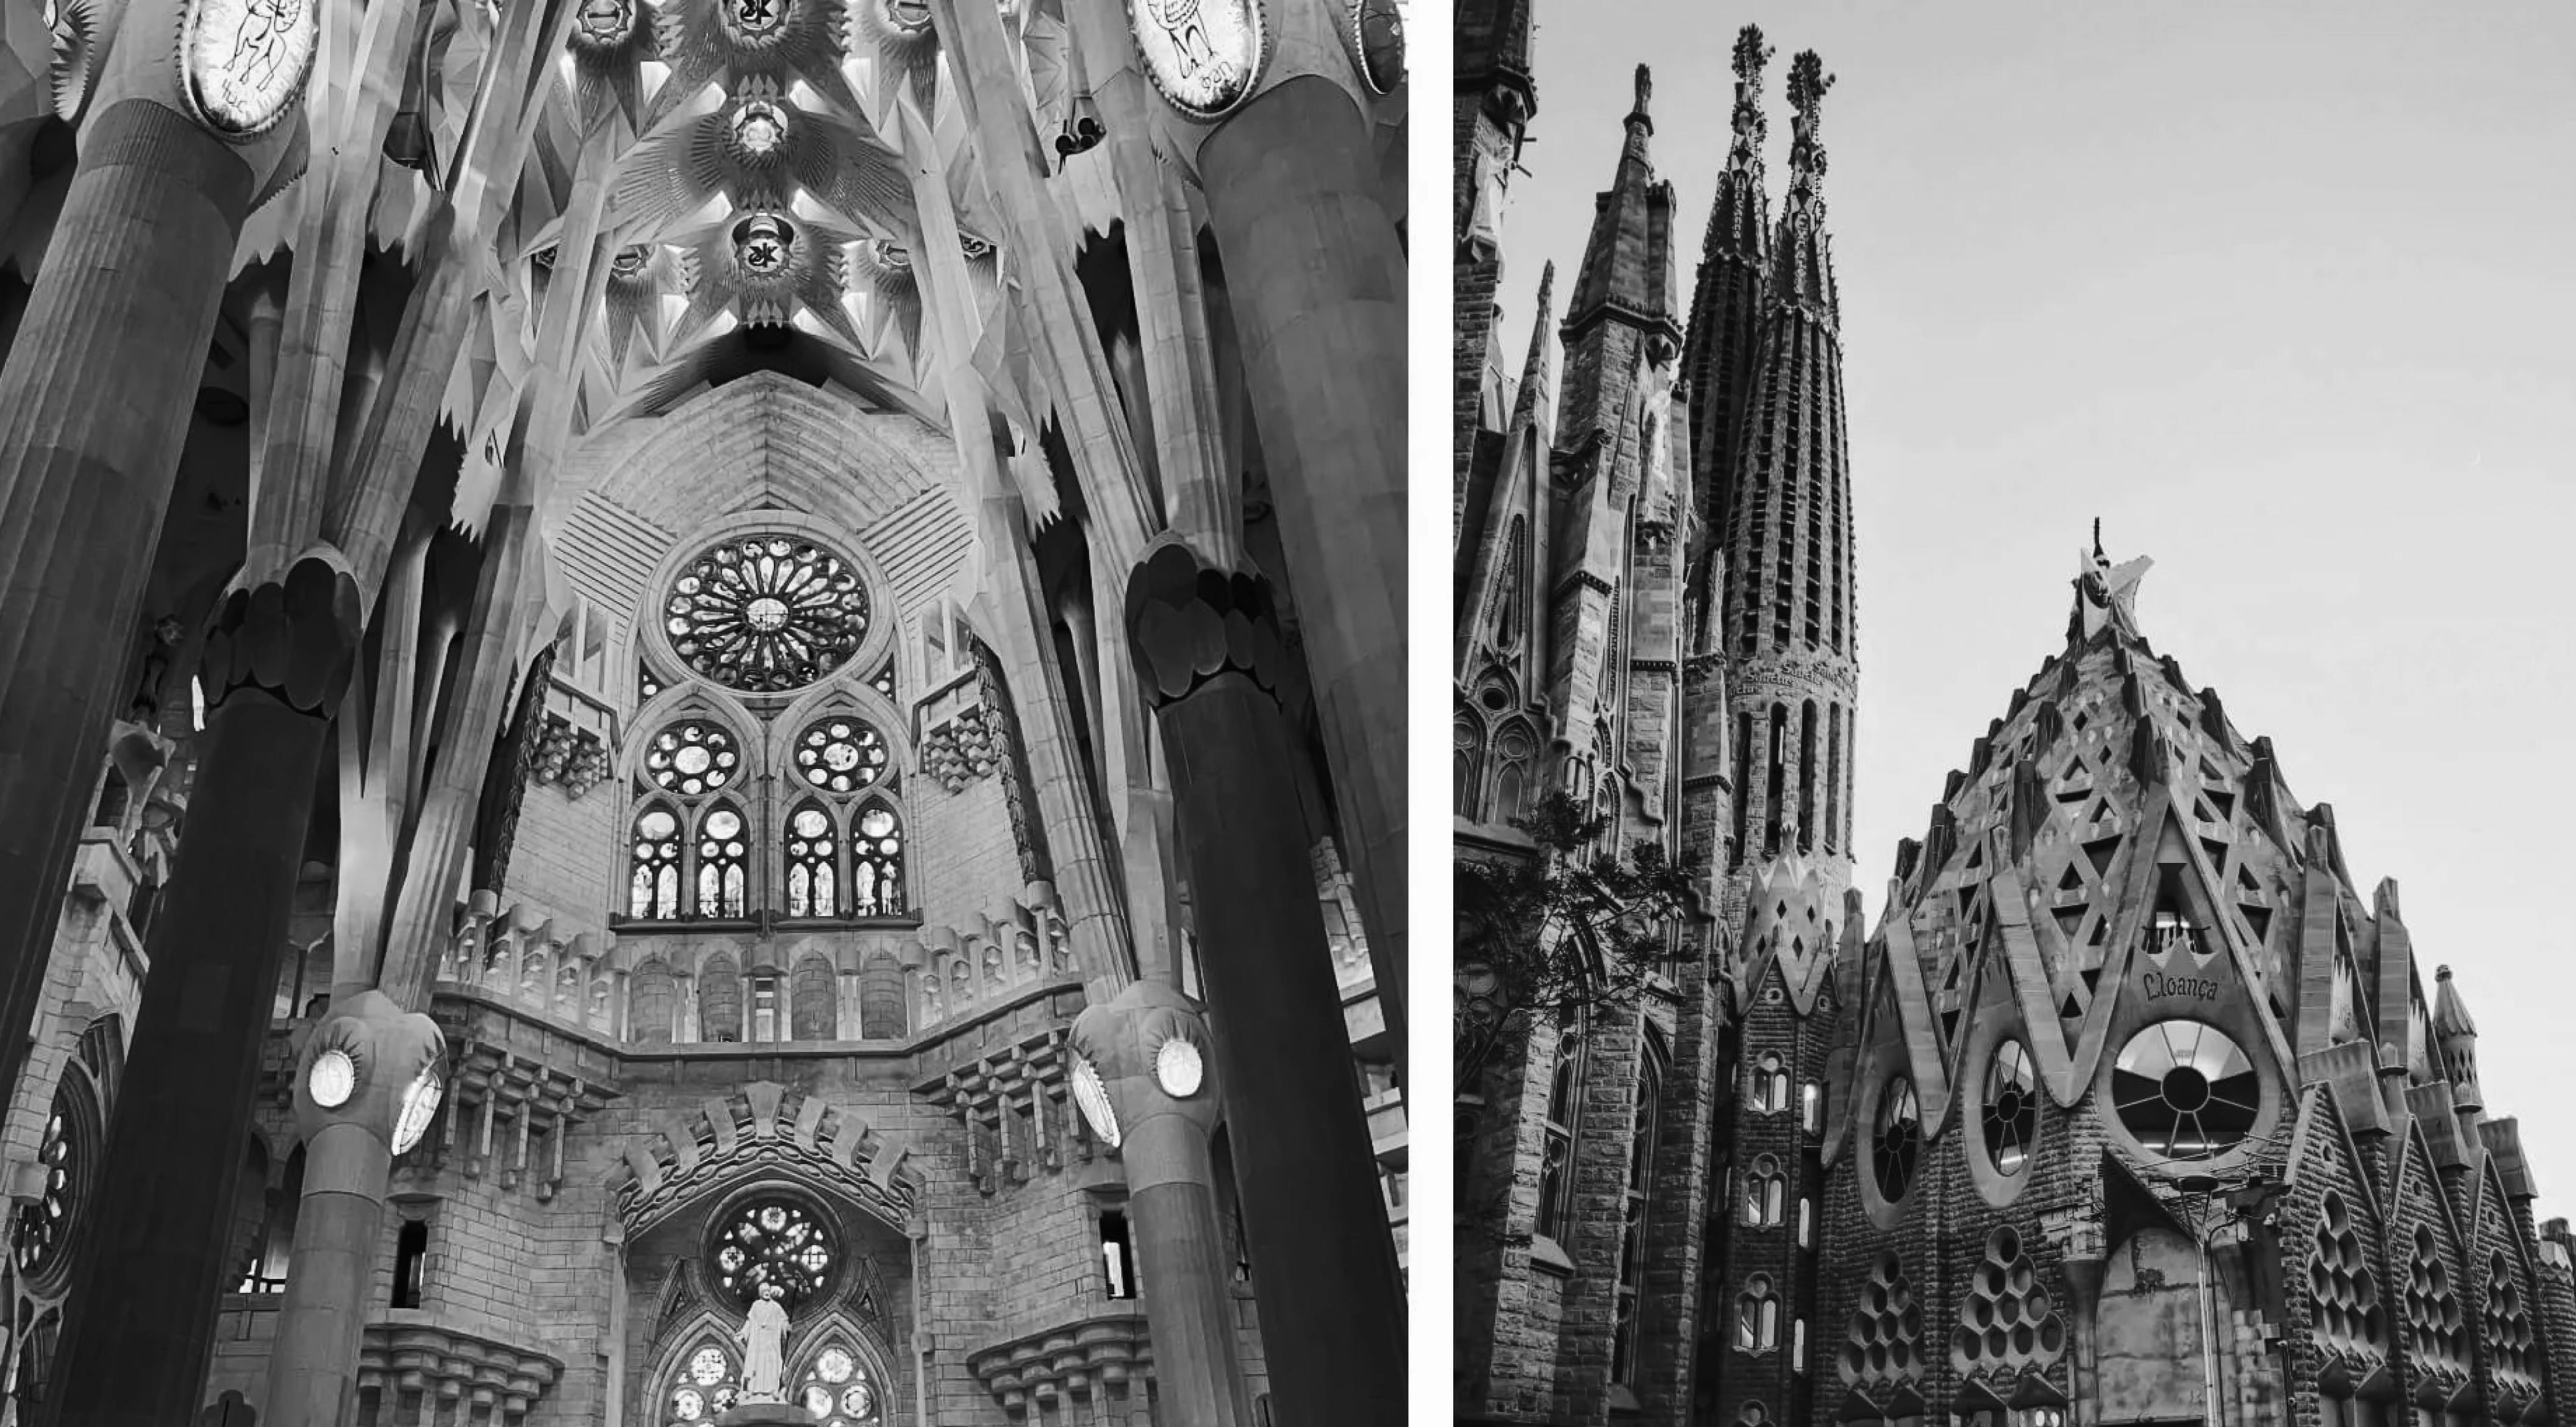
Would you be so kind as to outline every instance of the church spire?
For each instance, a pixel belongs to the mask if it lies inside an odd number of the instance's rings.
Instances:
[[[1542,277],[1537,293],[1531,338],[1522,373],[1515,394],[1513,425],[1518,425],[1538,412],[1545,383],[1545,373],[1555,271],[1555,263],[1550,260],[1543,264]]]
[[[1773,251],[1773,290],[1778,300],[1807,306],[1828,325],[1839,320],[1821,181],[1829,165],[1820,132],[1821,101],[1835,82],[1814,51],[1801,51],[1793,60],[1787,93],[1793,110],[1790,176]]]
[[[1711,552],[1722,549],[1731,512],[1736,462],[1760,329],[1768,220],[1762,154],[1768,124],[1760,105],[1763,70],[1772,53],[1758,27],[1748,25],[1739,33],[1732,58],[1737,85],[1728,158],[1719,175],[1696,279],[1682,370],[1687,381],[1693,482],[1698,528],[1689,543],[1695,588],[1706,587],[1704,573]]]
[[[1587,329],[1613,319],[1652,336],[1668,358],[1680,341],[1671,243],[1673,188],[1656,176],[1649,146],[1654,127],[1650,112],[1652,86],[1649,68],[1637,67],[1634,105],[1625,119],[1621,154],[1611,187],[1597,196],[1595,221],[1573,289],[1565,330],[1565,343],[1571,352]]]
[[[1733,674],[1734,865],[1759,867],[1786,853],[1812,857],[1823,869],[1829,902],[1847,886],[1856,693],[1856,585],[1840,350],[1819,180],[1825,166],[1816,117],[1830,82],[1813,51],[1794,59],[1788,93],[1796,114],[1789,189],[1773,240],[1755,358],[1727,495],[1722,621]]]

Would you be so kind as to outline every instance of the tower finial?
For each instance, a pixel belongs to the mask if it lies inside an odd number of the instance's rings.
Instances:
[[[1787,95],[1794,111],[1791,159],[1792,188],[1809,187],[1827,171],[1827,158],[1818,133],[1821,101],[1836,79],[1822,70],[1820,56],[1810,50],[1798,53],[1793,59]]]
[[[1636,66],[1634,80],[1634,104],[1631,112],[1627,117],[1629,123],[1643,123],[1648,131],[1652,131],[1650,104],[1652,93],[1652,82],[1650,68],[1647,64],[1641,63]]]
[[[2095,516],[2092,523],[2092,535],[2093,553],[2096,561],[2106,559],[2101,536],[2101,517]]]

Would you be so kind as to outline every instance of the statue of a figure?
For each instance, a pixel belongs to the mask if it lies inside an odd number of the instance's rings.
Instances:
[[[764,1283],[759,1290],[759,1298],[750,1307],[744,1323],[735,1336],[744,1349],[743,1377],[746,1401],[784,1402],[783,1346],[789,1327],[788,1316],[780,1301],[784,1293],[776,1283]]]

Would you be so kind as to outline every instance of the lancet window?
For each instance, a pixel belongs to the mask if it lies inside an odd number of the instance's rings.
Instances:
[[[1779,1344],[1781,1303],[1768,1275],[1756,1274],[1749,1279],[1737,1300],[1735,1343],[1740,1351],[1757,1354],[1775,1351]]]
[[[1582,1034],[1580,1024],[1569,1018],[1559,1024],[1544,1128],[1537,1233],[1552,1239],[1561,1236],[1569,1212],[1572,1192],[1572,1156],[1579,1129]]]
[[[1763,1155],[1755,1159],[1746,1178],[1742,1218],[1747,1227],[1775,1227],[1782,1223],[1786,1199],[1786,1183],[1775,1156]]]

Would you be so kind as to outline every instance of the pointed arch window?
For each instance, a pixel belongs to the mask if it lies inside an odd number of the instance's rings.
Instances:
[[[680,1424],[707,1423],[733,1407],[741,1396],[740,1364],[734,1352],[711,1340],[685,1355],[672,1375],[664,1401],[671,1419]]]
[[[1781,1303],[1768,1275],[1756,1274],[1749,1279],[1736,1302],[1735,1344],[1739,1351],[1755,1354],[1772,1352],[1778,1349]]]
[[[2507,1255],[2500,1250],[2490,1254],[2487,1288],[2482,1316],[2483,1328],[2495,1377],[2516,1388],[2536,1382],[2539,1376],[2533,1323]]]
[[[659,802],[649,804],[637,814],[631,830],[629,915],[641,919],[670,920],[681,915],[680,824],[675,812]]]
[[[850,892],[853,915],[865,917],[899,916],[906,908],[903,879],[904,836],[900,818],[892,808],[878,799],[862,805],[852,822],[852,871]]]
[[[1660,1137],[1660,1096],[1667,1058],[1651,1026],[1641,1051],[1635,1095],[1631,1150],[1618,1277],[1614,1292],[1614,1327],[1612,1351],[1612,1382],[1635,1385],[1640,1358],[1638,1351],[1647,1251],[1646,1230],[1655,1194],[1656,1155]]]
[[[798,805],[788,816],[785,849],[787,865],[787,915],[791,917],[829,917],[839,911],[838,830],[827,808],[810,799]]]
[[[852,1350],[836,1343],[817,1354],[802,1375],[795,1399],[819,1427],[852,1427],[876,1420],[878,1413],[878,1394],[875,1384]]]
[[[1752,1072],[1752,1081],[1749,1090],[1755,1109],[1762,1113],[1785,1113],[1790,1104],[1790,1077],[1780,1056],[1767,1051],[1756,1059]]]
[[[1745,1226],[1760,1228],[1776,1227],[1782,1223],[1786,1196],[1786,1182],[1776,1157],[1766,1154],[1755,1159],[1746,1178],[1742,1218]]]
[[[739,918],[748,915],[747,892],[748,831],[742,812],[730,803],[717,803],[700,818],[697,843],[696,910],[700,917]]]
[[[1581,1065],[1583,1058],[1583,1039],[1580,1024],[1569,1016],[1559,1021],[1543,1136],[1537,1234],[1553,1239],[1562,1237],[1571,1206],[1573,1150],[1579,1131]]]

